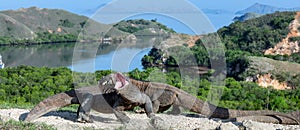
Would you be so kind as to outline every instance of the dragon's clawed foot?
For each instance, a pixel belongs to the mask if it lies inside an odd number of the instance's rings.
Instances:
[[[93,123],[93,120],[89,119],[91,120],[87,120],[80,118],[79,119],[78,117],[77,122],[84,123]]]
[[[83,114],[80,114],[78,118],[77,117],[77,122],[84,123],[93,123],[93,121],[91,117],[87,115]]]

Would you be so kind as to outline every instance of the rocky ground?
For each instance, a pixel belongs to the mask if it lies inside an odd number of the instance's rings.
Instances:
[[[161,129],[170,129],[174,130],[179,129],[190,130],[194,129],[205,130],[209,129],[232,130],[246,129],[249,130],[276,130],[280,129],[289,130],[299,130],[300,126],[292,125],[268,124],[264,123],[260,123],[248,120],[241,122],[227,122],[223,120],[215,119],[211,119],[205,118],[199,115],[192,115],[185,114],[179,115],[157,114],[163,121],[158,120],[152,121],[144,114],[138,114],[130,112],[125,112],[131,119],[130,123],[123,125],[117,121],[116,117],[112,114],[103,114],[95,112],[92,113],[92,118],[94,119],[94,123],[81,123],[75,122],[76,118],[76,113],[67,111],[60,111],[58,112],[51,112],[33,121],[35,123],[45,123],[51,125],[60,130],[71,129],[78,129],[78,130],[87,128],[98,129]],[[0,118],[4,121],[8,121],[9,119],[20,120],[24,119],[24,118],[30,110],[20,109],[0,109]]]

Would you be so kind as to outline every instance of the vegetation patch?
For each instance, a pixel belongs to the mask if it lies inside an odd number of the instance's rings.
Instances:
[[[44,124],[45,123],[39,124],[27,123],[20,121],[8,120],[10,121],[5,122],[0,120],[0,129],[7,130],[57,130],[51,126]]]
[[[130,33],[133,33],[137,35],[165,35],[168,33],[175,33],[175,31],[162,24],[159,23],[154,20],[149,21],[147,20],[140,19],[138,20],[124,20],[114,25],[114,27],[122,31]]]
[[[263,51],[273,47],[284,38],[289,32],[289,24],[294,20],[295,12],[275,12],[277,13],[269,14],[265,15],[258,18],[253,19],[242,22],[237,21],[228,26],[221,28],[217,32],[221,38],[227,49],[234,50],[240,50],[249,52],[255,54],[263,54]]]

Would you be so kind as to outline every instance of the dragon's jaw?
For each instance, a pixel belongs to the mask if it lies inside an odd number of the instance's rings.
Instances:
[[[116,80],[115,85],[115,89],[119,90],[122,89],[129,84],[129,83],[125,77],[121,74],[120,73],[116,73],[114,76],[115,80]]]

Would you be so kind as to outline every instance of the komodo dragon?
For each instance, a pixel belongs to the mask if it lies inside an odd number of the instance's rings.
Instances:
[[[173,105],[176,107],[181,106],[186,108],[190,108],[192,111],[206,115],[210,114],[214,117],[219,118],[231,118],[246,115],[252,115],[248,113],[252,113],[254,115],[282,115],[282,117],[286,117],[292,120],[283,123],[290,124],[296,124],[294,117],[299,120],[299,114],[292,114],[292,116],[274,112],[270,111],[246,111],[232,110],[224,108],[220,108],[210,104],[204,104],[204,101],[198,99],[194,100],[197,101],[192,105],[183,101],[187,101],[189,102],[196,98],[183,91],[172,86],[164,84],[158,83],[137,81],[134,83],[135,80],[130,80],[135,84],[139,87],[138,88],[147,94],[152,95],[150,97],[155,104],[158,104],[159,108],[159,111],[163,111],[169,108]],[[33,109],[27,116],[25,120],[30,121],[37,118],[42,115],[48,112],[56,109],[61,107],[73,104],[80,104],[79,99],[83,98],[83,93],[100,94],[100,90],[98,85],[98,87],[86,87],[74,90],[67,91],[53,96],[48,98],[41,102],[35,107]],[[111,93],[112,89],[108,89],[108,94],[103,94],[101,100],[106,100],[102,106],[101,112],[106,113],[111,113],[113,112],[111,108],[118,98],[115,93]],[[142,105],[137,103],[132,103],[124,102],[120,101],[119,107],[115,110],[130,110],[136,106]],[[98,82],[100,83],[104,81],[107,83],[111,82],[112,80],[104,80],[111,76],[107,76]],[[214,108],[217,108],[215,112],[210,111]],[[156,90],[158,90],[157,93],[153,93]],[[203,111],[200,110],[205,106]],[[183,102],[183,105],[179,103]],[[151,92],[154,94],[149,94]],[[186,99],[190,98],[191,100]],[[192,107],[188,106],[191,105]]]
[[[117,118],[123,123],[129,122],[129,117],[125,115],[125,113],[119,111],[122,110],[127,109],[127,107],[131,107],[131,104],[137,104],[141,105],[144,104],[145,106],[147,117],[155,119],[161,119],[155,116],[152,110],[152,106],[150,98],[144,94],[139,91],[134,91],[134,95],[132,95],[128,98],[126,98],[131,92],[124,91],[126,87],[126,89],[131,90],[139,90],[134,87],[133,89],[128,85],[120,87],[124,90],[120,91],[119,92],[118,88],[110,89],[115,86],[110,87],[106,87],[110,85],[100,87],[85,87],[60,93],[45,99],[35,106],[30,112],[25,119],[25,121],[30,121],[35,119],[49,112],[58,108],[73,104],[80,104],[77,114],[78,118],[77,121],[82,122],[92,122],[89,113],[91,109],[95,110],[102,113],[114,113]],[[136,100],[138,99],[145,99],[143,100]]]
[[[153,107],[154,112],[162,112],[168,109],[173,105],[173,113],[180,113],[179,107],[182,107],[188,109],[193,112],[199,113],[206,116],[210,116],[212,118],[230,119],[238,117],[249,116],[276,116],[285,117],[291,119],[286,122],[281,123],[294,124],[299,124],[300,117],[295,114],[287,114],[266,110],[239,110],[235,110],[219,107],[209,103],[205,103],[205,102],[193,96],[182,90],[170,85],[161,83],[140,81],[128,78],[119,73],[115,74],[111,74],[104,77],[99,81],[99,87],[109,84],[115,85],[120,84],[119,81],[123,81],[123,82],[127,81],[129,84],[133,84],[139,88],[141,92],[143,92],[150,97]],[[127,107],[128,110],[133,109],[134,105],[132,105],[132,109]]]

